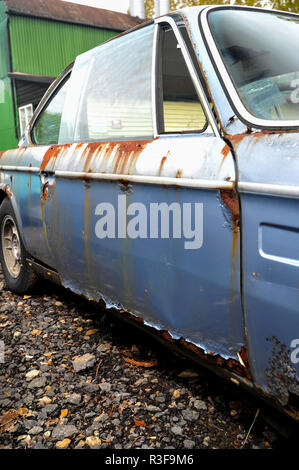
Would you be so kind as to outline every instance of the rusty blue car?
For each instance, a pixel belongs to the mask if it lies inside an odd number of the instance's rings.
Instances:
[[[143,325],[160,338],[236,384],[255,393],[295,420],[299,419],[299,61],[296,49],[299,39],[299,15],[273,10],[231,6],[202,6],[183,9],[147,22],[77,57],[52,84],[37,108],[17,148],[0,153],[0,258],[6,282],[10,290],[25,293],[40,276],[59,282],[66,288],[96,302],[101,301],[125,318]]]

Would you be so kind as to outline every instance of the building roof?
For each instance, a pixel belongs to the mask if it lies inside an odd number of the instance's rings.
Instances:
[[[47,19],[70,23],[103,28],[118,31],[124,31],[136,26],[142,22],[140,18],[117,12],[104,9],[91,7],[59,0],[2,0],[6,7],[6,11],[11,14]]]

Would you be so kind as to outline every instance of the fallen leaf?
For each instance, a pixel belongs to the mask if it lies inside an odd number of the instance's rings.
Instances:
[[[153,367],[158,365],[158,364],[157,360],[151,361],[137,361],[128,357],[123,356],[123,359],[124,361],[136,366],[147,367]]]
[[[119,406],[118,410],[121,415],[123,411],[125,411],[123,410],[127,408],[134,402],[131,400],[124,400]]]
[[[33,335],[37,335],[37,336],[41,334],[43,332],[40,330],[32,330],[31,334]]]
[[[141,427],[147,427],[147,426],[144,420],[139,420],[134,417],[133,420],[134,418],[134,422],[136,426]]]
[[[178,374],[178,377],[185,378],[192,378],[197,377],[199,376],[198,372],[193,369],[187,369]]]
[[[63,417],[67,416],[68,412],[68,409],[63,409],[62,411],[61,409],[60,418],[65,418]]]
[[[94,334],[98,332],[98,329],[92,329],[88,330],[85,334],[85,336],[89,336]]]
[[[28,416],[29,412],[30,411],[26,408],[21,408],[18,410],[18,414],[21,416]]]
[[[48,419],[45,423],[45,426],[48,427],[59,423],[59,419],[57,418],[52,418]]]
[[[10,410],[2,415],[0,419],[0,425],[2,432],[4,432],[8,430],[18,421],[19,415],[18,411],[14,410]]]

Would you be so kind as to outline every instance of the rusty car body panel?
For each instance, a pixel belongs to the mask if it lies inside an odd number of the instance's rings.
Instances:
[[[41,266],[58,277],[63,286],[96,301],[104,300],[106,307],[115,309],[125,317],[129,315],[172,343],[183,346],[216,371],[222,371],[235,382],[248,387],[294,418],[299,419],[298,397],[299,393],[298,363],[292,362],[290,346],[299,331],[299,269],[298,242],[299,224],[298,213],[299,127],[282,128],[254,127],[234,111],[214,61],[201,18],[220,7],[191,7],[165,16],[123,35],[80,56],[52,85],[40,104],[18,148],[0,153],[0,188],[2,196],[10,199],[16,216],[20,233],[31,263]],[[152,92],[153,135],[140,137],[83,140],[66,138],[54,143],[39,145],[34,143],[32,135],[46,105],[64,80],[71,72],[70,87],[81,87],[77,94],[83,94],[88,85],[75,77],[93,60],[100,60],[102,52],[144,28],[152,34]],[[156,115],[158,103],[156,74],[159,51],[155,42],[163,28],[173,31],[202,105],[208,125],[199,132],[160,132]],[[175,236],[169,237],[125,236],[99,238],[95,227],[99,217],[98,204],[104,202],[116,208],[119,203],[117,224],[128,215],[128,208],[160,203],[179,208],[189,203],[202,205],[202,243],[198,249],[186,249],[185,240]],[[79,106],[67,112],[67,133],[77,133]],[[66,103],[73,107],[74,96],[68,89]]]

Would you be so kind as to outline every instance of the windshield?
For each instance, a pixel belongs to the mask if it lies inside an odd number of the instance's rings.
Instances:
[[[270,120],[299,120],[299,57],[298,53],[299,33],[299,18],[286,15],[267,12],[228,9],[211,11],[208,16],[209,26],[223,61],[244,105],[250,113],[259,118]]]

